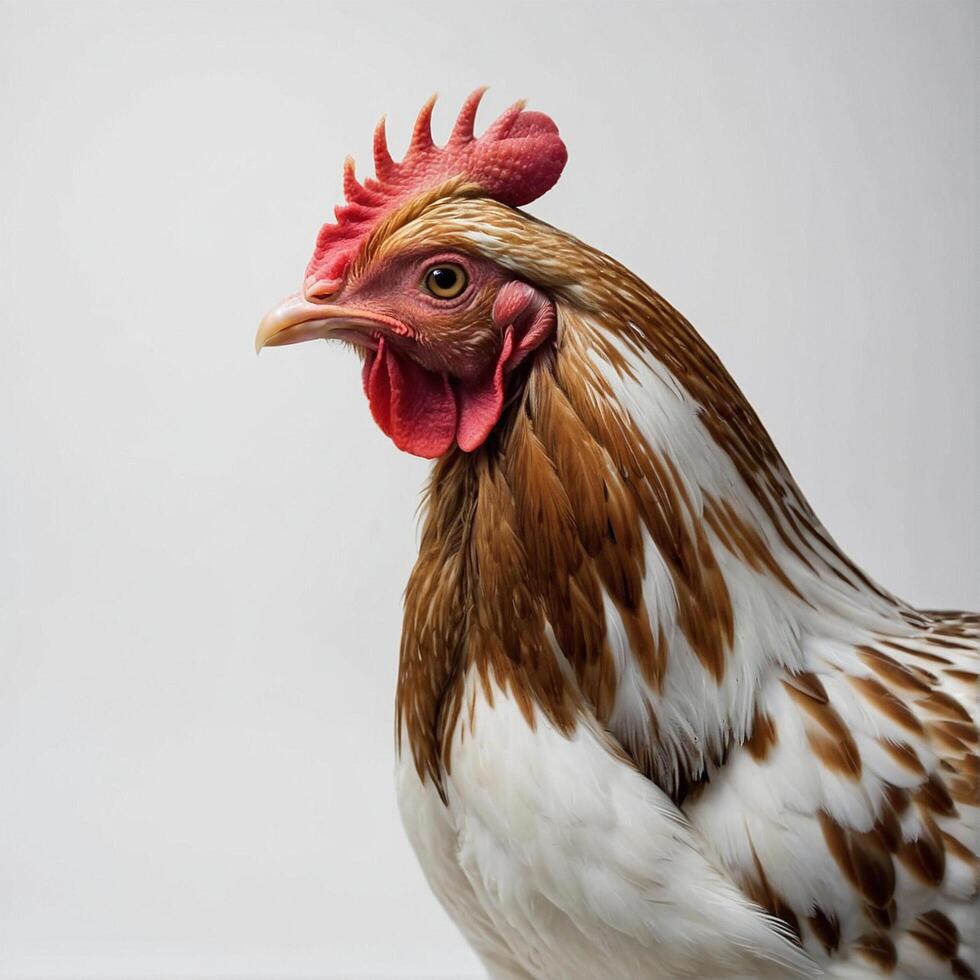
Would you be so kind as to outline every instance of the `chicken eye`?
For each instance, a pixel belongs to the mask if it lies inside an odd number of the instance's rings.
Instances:
[[[424,288],[436,298],[451,299],[460,295],[467,285],[467,276],[463,268],[458,265],[446,263],[434,266],[428,270],[424,278]]]

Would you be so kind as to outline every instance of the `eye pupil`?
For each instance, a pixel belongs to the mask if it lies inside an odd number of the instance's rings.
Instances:
[[[434,284],[441,289],[450,290],[455,285],[457,278],[456,270],[446,267],[439,267],[432,271],[432,276]]]
[[[424,284],[426,290],[435,297],[442,299],[451,299],[461,295],[467,284],[466,272],[459,266],[452,264],[445,264],[431,267],[426,274]]]

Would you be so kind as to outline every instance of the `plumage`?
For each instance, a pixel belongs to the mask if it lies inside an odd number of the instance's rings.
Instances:
[[[408,154],[445,154],[408,189],[381,136],[376,142],[375,219],[356,213],[356,237],[329,228],[308,271],[307,293],[262,323],[260,345],[338,334],[360,342],[371,411],[399,446],[437,458],[428,487],[418,561],[407,586],[396,707],[399,801],[406,829],[432,887],[494,977],[969,977],[977,967],[977,685],[980,617],[965,613],[916,610],[871,581],[837,546],[808,505],[756,415],[712,351],[677,310],[613,259],[514,208],[514,194],[489,187],[485,162],[469,162],[477,93],[467,103],[445,151],[431,147],[428,103]],[[565,156],[553,122],[518,105],[477,142],[510,141],[502,166],[516,167],[532,200],[558,178]],[[425,262],[451,263],[468,282],[452,308],[413,294]],[[340,240],[343,263],[322,250]],[[498,187],[513,187],[513,178],[495,170]]]

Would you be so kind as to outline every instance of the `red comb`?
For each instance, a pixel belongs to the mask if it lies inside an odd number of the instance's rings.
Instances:
[[[306,275],[321,281],[339,281],[360,246],[380,220],[410,198],[454,176],[463,176],[485,190],[489,197],[515,208],[535,200],[555,184],[567,160],[567,152],[553,121],[542,113],[525,111],[520,101],[503,113],[479,139],[473,136],[474,119],[485,89],[481,88],[472,93],[463,105],[445,148],[433,144],[430,125],[435,96],[420,109],[405,158],[398,164],[392,160],[387,147],[384,118],[379,122],[374,135],[375,178],[357,182],[352,158],[346,159],[343,182],[346,205],[335,208],[336,223],[323,225]]]

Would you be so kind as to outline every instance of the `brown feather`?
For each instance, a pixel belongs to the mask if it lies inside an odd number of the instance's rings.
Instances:
[[[929,949],[938,957],[945,960],[955,958],[959,945],[959,935],[957,927],[945,914],[937,910],[933,910],[917,917],[908,930],[909,934],[915,938]]]
[[[895,872],[891,858],[875,832],[863,833],[850,830],[842,826],[823,810],[818,815],[821,828],[829,851],[845,876],[866,901],[879,908],[887,907],[893,896],[895,885]]]
[[[777,743],[777,731],[775,723],[771,717],[757,707],[755,713],[750,736],[744,744],[754,759],[760,762],[766,759],[771,749]]]
[[[855,948],[877,967],[879,971],[886,974],[893,972],[897,963],[897,955],[894,944],[888,936],[880,932],[866,933],[855,941]]]
[[[945,874],[945,850],[942,838],[937,827],[928,814],[922,813],[922,831],[918,838],[903,842],[897,853],[899,859],[906,868],[922,883],[933,886],[941,884]]]
[[[906,703],[899,698],[873,677],[858,677],[849,675],[848,678],[854,686],[866,699],[871,705],[903,727],[916,734],[923,734],[922,724]]]

